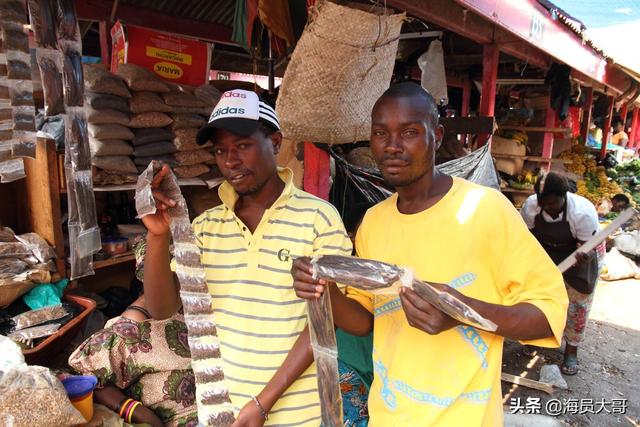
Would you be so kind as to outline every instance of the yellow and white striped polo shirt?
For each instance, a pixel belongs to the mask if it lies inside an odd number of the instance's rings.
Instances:
[[[208,210],[193,221],[193,228],[200,247],[208,285],[212,295],[225,373],[233,405],[239,410],[255,395],[259,393],[279,368],[307,322],[305,301],[295,296],[290,271],[293,257],[325,254],[351,255],[352,246],[339,215],[332,205],[294,187],[290,169],[279,169],[278,173],[286,185],[280,197],[264,215],[253,235],[236,216],[233,208],[238,196],[228,183],[223,183],[218,191],[223,204]],[[283,395],[271,410],[266,425],[293,426],[318,426],[320,422],[320,410],[316,379],[316,368],[314,363]]]

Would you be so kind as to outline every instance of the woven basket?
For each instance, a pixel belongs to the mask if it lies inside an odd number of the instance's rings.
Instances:
[[[296,47],[286,71],[279,93],[276,109],[285,137],[297,141],[308,141],[340,144],[369,139],[371,111],[375,102],[390,85],[402,22],[406,19],[405,14],[389,15],[377,15],[327,2],[320,2]]]

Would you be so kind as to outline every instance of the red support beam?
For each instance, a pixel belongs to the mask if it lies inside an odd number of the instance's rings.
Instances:
[[[629,148],[636,148],[637,135],[638,125],[638,119],[639,111],[640,111],[638,107],[634,107],[632,111],[632,115],[631,130],[629,136]]]
[[[592,118],[593,95],[594,91],[592,86],[586,89],[586,100],[583,106],[583,118],[581,126],[581,135],[583,142],[586,142],[588,135],[591,122]]]
[[[330,158],[329,153],[315,146],[312,142],[304,142],[304,173],[303,184],[304,190],[324,200],[328,200],[330,187]]]
[[[605,123],[603,131],[602,144],[600,155],[600,159],[604,159],[606,155],[607,147],[609,140],[609,135],[611,127],[613,117],[615,97],[611,96],[609,98],[609,110],[607,119]]]
[[[500,51],[495,44],[487,44],[483,46],[483,67],[482,90],[479,111],[479,116],[494,116],[496,92],[497,92],[497,76],[499,56]],[[479,135],[478,145],[483,146],[487,142],[490,135]]]
[[[150,9],[137,7],[119,2],[113,21],[121,20],[130,25],[145,27],[204,40],[225,43],[231,43],[231,37],[232,29],[223,25],[166,14]],[[78,19],[101,22],[110,19],[113,4],[113,0],[75,0]]]
[[[626,130],[626,119],[628,111],[628,104],[625,102],[621,107],[619,112],[619,116],[620,118],[623,122],[623,130],[627,131]]]

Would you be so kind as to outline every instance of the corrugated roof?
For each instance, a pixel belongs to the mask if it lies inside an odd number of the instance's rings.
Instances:
[[[236,0],[120,0],[120,3],[136,7],[154,10],[162,13],[179,17],[220,24],[230,27],[233,27],[233,19],[235,8]]]

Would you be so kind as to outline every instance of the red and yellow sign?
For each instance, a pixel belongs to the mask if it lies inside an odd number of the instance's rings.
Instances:
[[[210,49],[207,43],[195,40],[187,39],[164,33],[140,27],[127,26],[124,46],[116,45],[116,39],[113,32],[118,33],[117,26],[123,27],[117,21],[112,30],[113,49],[112,62],[112,72],[119,63],[131,63],[145,67],[167,81],[195,86],[206,83],[209,77]],[[123,56],[125,61],[115,60]],[[124,54],[119,53],[124,50]]]

